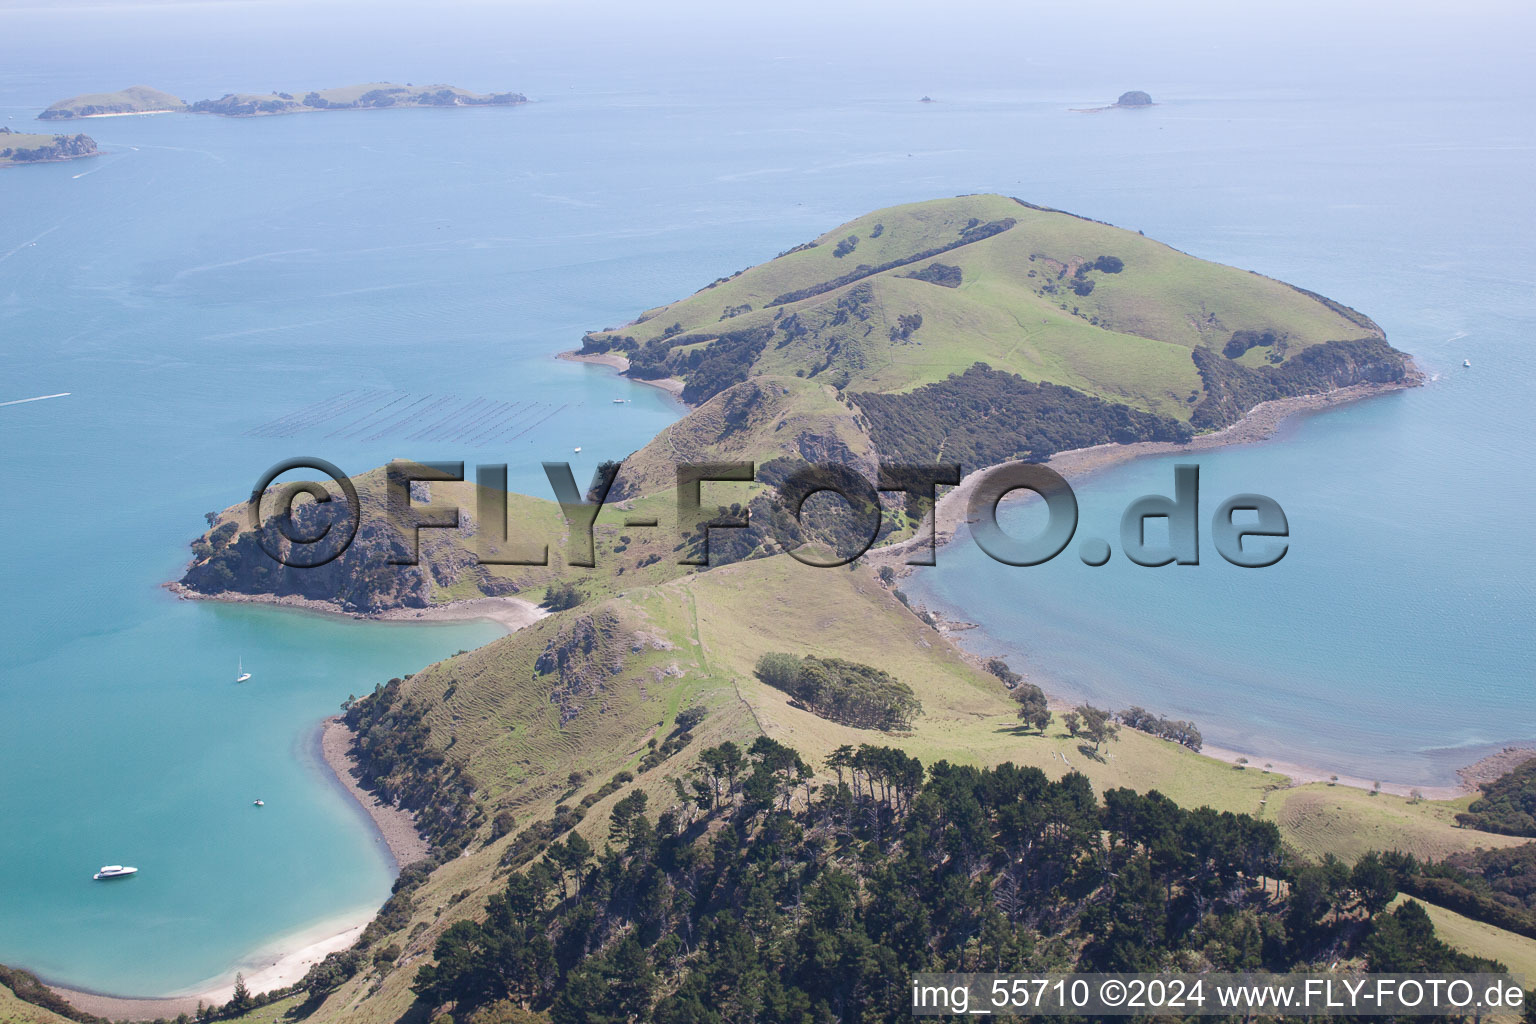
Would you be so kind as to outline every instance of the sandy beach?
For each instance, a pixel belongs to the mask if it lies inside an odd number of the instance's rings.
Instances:
[[[560,352],[557,358],[569,361],[586,363],[608,367],[622,374],[629,368],[629,361],[626,357],[610,352],[606,353],[584,354],[574,351]],[[628,378],[634,382],[658,388],[680,399],[685,383],[674,378],[666,378],[651,380]]]
[[[372,614],[351,611],[333,603],[289,595],[251,594],[227,591],[216,594],[205,594],[190,589],[177,582],[169,582],[162,586],[184,600],[208,600],[235,603],[265,604],[318,614],[373,621],[434,622],[485,620],[496,622],[511,633],[541,619],[549,613],[531,601],[509,596],[475,598],[421,608],[395,608]]]
[[[339,921],[327,921],[273,944],[272,949],[256,954],[238,968],[249,990],[256,995],[300,982],[311,966],[329,954],[351,947],[375,912],[370,908]],[[339,718],[325,719],[317,737],[321,755],[337,781],[371,819],[378,843],[384,846],[398,868],[428,856],[428,844],[416,831],[413,813],[386,804],[361,787],[354,776],[355,763],[348,753],[353,734]],[[194,1013],[200,1004],[223,1004],[233,996],[234,979],[230,976],[190,993],[159,998],[120,997],[57,986],[49,987],[85,1012],[115,1019],[143,1020]]]
[[[274,951],[255,955],[239,969],[250,992],[258,994],[300,982],[311,966],[330,953],[346,949],[354,943],[372,916],[370,911],[364,919],[337,930],[336,921],[291,937],[277,947],[302,943],[288,952]],[[228,1001],[233,995],[234,980],[232,976],[226,980],[191,993],[160,998],[139,998],[112,996],[50,985],[51,989],[85,1012],[117,1020],[151,1020],[157,1018],[172,1018],[183,1013],[194,1014],[199,1005],[217,1005]]]
[[[354,776],[355,763],[348,753],[353,735],[339,717],[326,719],[315,737],[320,754],[338,784],[351,796],[372,821],[376,841],[387,850],[397,869],[428,856],[428,844],[416,831],[413,813],[385,804],[360,786]],[[333,920],[281,940],[237,968],[253,995],[289,986],[301,980],[310,967],[330,953],[351,947],[376,911],[369,908],[341,921]],[[232,974],[186,994],[155,998],[122,997],[51,985],[52,989],[83,1011],[117,1020],[146,1020],[194,1013],[200,1004],[222,1004],[232,997],[234,981]],[[549,614],[531,602],[509,596],[462,601],[426,609],[398,609],[376,617],[388,620],[420,622],[486,619],[496,622],[511,633]],[[321,614],[367,618],[321,602],[295,598],[277,598],[248,595],[199,595],[173,584],[167,587],[184,599],[210,599],[265,603]]]
[[[427,857],[429,846],[416,830],[414,814],[386,803],[360,786],[355,776],[356,763],[349,753],[354,734],[340,717],[325,719],[321,729],[320,742],[322,757],[340,784],[368,815],[376,832],[376,841],[387,848],[397,869]]]

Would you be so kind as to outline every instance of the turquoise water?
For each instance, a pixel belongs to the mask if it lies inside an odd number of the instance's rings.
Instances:
[[[815,40],[782,24],[740,24],[720,52],[623,14],[596,26],[528,10],[509,20],[350,21],[305,11],[303,46],[267,5],[178,5],[125,12],[9,11],[0,30],[0,115],[16,126],[56,97],[144,80],[187,96],[391,77],[528,91],[538,102],[520,109],[336,114],[240,121],[171,116],[90,121],[106,155],[92,161],[0,171],[0,401],[68,391],[71,397],[0,409],[0,519],[7,538],[0,673],[0,958],[68,983],[131,995],[175,991],[229,971],[255,948],[383,900],[389,867],[366,824],[312,760],[314,725],[348,695],[495,636],[490,625],[408,626],[331,620],[271,609],[178,602],[157,587],[177,575],[204,512],[231,504],[278,458],[313,453],[355,472],[397,457],[509,462],[514,485],[544,494],[537,461],[585,448],[576,466],[633,451],[680,412],[663,393],[550,357],[579,338],[882,205],[964,192],[997,190],[1129,226],[1193,253],[1278,276],[1365,309],[1437,379],[1432,386],[1305,420],[1277,444],[1201,456],[1207,505],[1239,489],[1279,499],[1295,531],[1292,553],[1276,569],[1242,573],[1211,557],[1193,570],[1087,569],[1069,555],[1042,570],[1006,570],[957,545],[913,588],[990,627],[991,643],[1073,692],[1195,718],[1213,743],[1278,745],[1364,775],[1431,783],[1490,743],[1536,738],[1531,694],[1531,393],[1533,112],[1520,98],[1516,31],[1479,29],[1479,59],[1455,61],[1456,25],[1427,42],[1359,37],[1299,38],[1287,59],[1261,60],[1274,35],[1236,47],[1129,21],[1022,59],[1019,33],[976,33],[964,21],[920,21],[945,58],[912,48],[910,30],[827,19]],[[478,443],[412,441],[413,425],[258,436],[263,425],[349,391],[419,400],[533,402],[538,415]],[[1079,487],[1086,536],[1103,536],[1131,496],[1167,488],[1172,471],[1163,459],[1115,469]],[[1167,103],[1132,116],[1066,113],[1139,85]],[[144,869],[130,883],[91,885],[90,871],[119,860]],[[237,657],[256,678],[233,686]]]

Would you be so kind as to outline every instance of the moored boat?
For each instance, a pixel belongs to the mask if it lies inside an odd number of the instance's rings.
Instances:
[[[117,865],[106,865],[93,875],[93,880],[106,880],[130,876],[138,871],[137,867]]]

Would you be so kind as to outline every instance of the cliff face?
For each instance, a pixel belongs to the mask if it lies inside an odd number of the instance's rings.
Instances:
[[[348,551],[326,565],[310,568],[295,568],[281,564],[266,553],[262,541],[280,551],[288,546],[269,522],[262,540],[248,530],[221,547],[201,542],[214,549],[191,563],[180,582],[185,589],[211,597],[228,593],[266,596],[274,599],[293,598],[332,604],[339,610],[359,614],[373,614],[398,608],[424,608],[430,604],[431,578],[423,566],[389,565],[390,558],[403,558],[408,552],[398,535],[384,525],[364,521]],[[447,566],[439,566],[438,572],[450,571]]]

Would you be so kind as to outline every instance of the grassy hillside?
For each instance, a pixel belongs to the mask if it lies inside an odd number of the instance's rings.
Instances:
[[[712,283],[690,297],[643,313],[635,323],[588,335],[585,351],[625,351],[633,361],[632,376],[680,376],[700,398],[730,382],[717,364],[729,349],[738,374],[800,375],[856,391],[903,393],[982,363],[1032,380],[1067,385],[1092,396],[1183,421],[1211,390],[1190,355],[1197,349],[1230,354],[1233,364],[1254,372],[1281,366],[1319,343],[1383,337],[1373,321],[1341,305],[1262,276],[1197,259],[1136,233],[993,194],[909,204],[870,213],[765,263]]]
[[[1426,909],[1439,937],[1456,947],[1473,955],[1499,961],[1504,964],[1527,985],[1536,984],[1536,940],[1509,932],[1415,898]],[[1410,897],[1399,897],[1397,902],[1400,903]]]
[[[42,120],[60,120],[82,117],[115,114],[174,111],[186,108],[184,101],[168,93],[145,86],[133,86],[116,92],[86,94],[59,101],[49,106],[38,117]]]
[[[70,1019],[18,998],[8,987],[0,983],[0,1024],[72,1024]]]
[[[1290,842],[1301,852],[1316,859],[1328,853],[1350,862],[1368,850],[1399,850],[1424,860],[1440,860],[1456,852],[1518,845],[1529,840],[1478,832],[1457,826],[1456,815],[1464,811],[1471,797],[1448,801],[1414,801],[1384,793],[1375,795],[1360,789],[1317,783],[1277,792],[1267,804],[1266,815],[1277,822]]]
[[[561,814],[578,816],[573,828],[601,850],[612,805],[636,789],[647,794],[652,815],[680,805],[670,780],[691,768],[700,750],[729,738],[745,747],[759,734],[796,748],[828,779],[822,759],[841,744],[892,743],[929,766],[940,761],[982,767],[1012,762],[1041,768],[1052,780],[1078,770],[1099,794],[1116,787],[1160,791],[1183,806],[1256,813],[1277,823],[1287,844],[1311,857],[1333,852],[1350,860],[1368,848],[1398,848],[1430,855],[1500,840],[1454,827],[1454,816],[1464,802],[1410,804],[1402,799],[1322,786],[1288,789],[1285,777],[1234,767],[1126,728],[1096,756],[1088,745],[1065,734],[1058,715],[1042,737],[1018,729],[1014,703],[997,679],[970,666],[948,642],[865,573],[807,567],[782,556],[729,565],[623,593],[548,617],[527,629],[424,670],[404,683],[405,692],[421,701],[432,747],[468,774],[481,812],[466,851],[436,869],[414,896],[414,908],[377,944],[401,947],[393,964],[369,966],[329,998],[315,1020],[393,1021],[411,1008],[410,982],[443,931],[456,921],[477,916],[484,900],[504,885],[508,851],[536,852],[544,843],[528,827]],[[882,669],[913,688],[924,709],[908,734],[885,734],[841,726],[805,710],[752,676],[757,658],[770,651],[846,658]],[[692,707],[705,715],[677,748],[676,716]],[[1482,956],[1500,933],[1493,929],[1468,950]],[[516,816],[497,838],[498,815]]]

